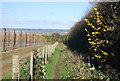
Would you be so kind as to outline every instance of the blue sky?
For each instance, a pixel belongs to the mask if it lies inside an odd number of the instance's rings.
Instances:
[[[3,27],[12,28],[23,28],[40,29],[69,29],[86,14],[91,6],[92,5],[87,2],[3,2],[2,5],[2,12],[1,11],[0,13],[2,13],[2,22]]]

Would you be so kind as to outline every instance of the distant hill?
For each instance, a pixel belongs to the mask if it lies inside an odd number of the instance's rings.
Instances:
[[[29,29],[15,28],[6,28],[8,32],[9,31],[13,31],[15,29],[17,31],[29,32],[34,33],[47,34],[57,33],[62,34],[62,35],[67,33],[69,30],[67,29]],[[0,28],[1,31],[3,29],[1,28]]]

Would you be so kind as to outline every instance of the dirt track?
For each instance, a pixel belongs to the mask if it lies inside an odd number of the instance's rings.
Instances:
[[[61,54],[60,54],[55,68],[55,78],[53,79],[60,79],[61,78],[60,75],[60,66],[61,58]]]

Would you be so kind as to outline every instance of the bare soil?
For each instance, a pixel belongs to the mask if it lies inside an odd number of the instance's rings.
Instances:
[[[55,72],[55,78],[53,79],[60,79],[61,78],[60,75],[60,66],[61,62],[60,64],[61,60],[61,54],[60,54],[56,65]]]

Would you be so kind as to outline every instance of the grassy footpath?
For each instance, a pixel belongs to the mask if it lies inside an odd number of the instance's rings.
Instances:
[[[64,49],[64,45],[62,44],[58,44],[58,45],[55,50],[54,53],[55,54],[51,56],[49,62],[47,63],[45,68],[48,80],[49,79],[54,79],[55,75],[55,69],[57,62],[58,59],[61,53]]]
[[[66,50],[67,51],[66,47],[62,44],[60,43],[56,48],[54,52],[54,55],[52,55],[50,61],[47,63],[45,68],[48,80],[49,79],[54,79],[55,77],[55,70],[58,59],[61,53],[61,58],[60,61],[61,61],[60,64],[61,62],[60,67],[60,77],[61,79],[65,79],[66,76],[68,76],[68,71],[66,67],[65,68],[65,63],[64,62],[67,56],[66,52],[67,54]]]
[[[62,52],[61,59],[61,69],[60,76],[61,74],[61,79],[67,79],[65,77],[69,75],[68,72],[68,70],[65,66],[65,59],[67,58],[67,54],[66,53],[67,49],[64,48],[64,51]]]

